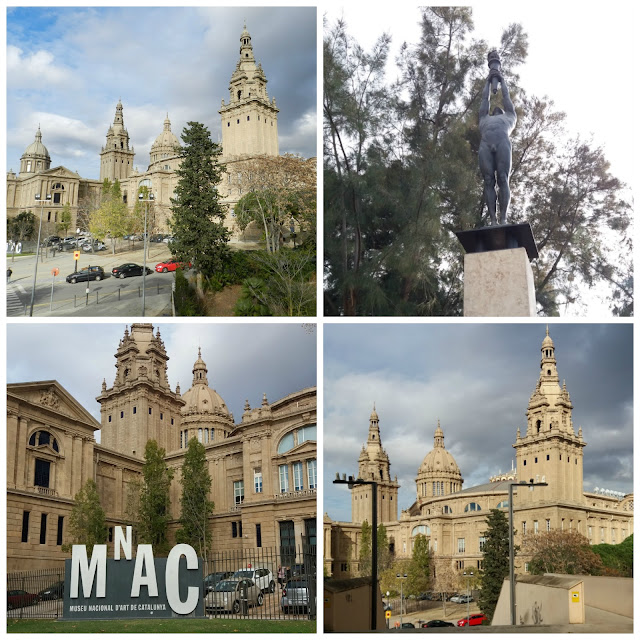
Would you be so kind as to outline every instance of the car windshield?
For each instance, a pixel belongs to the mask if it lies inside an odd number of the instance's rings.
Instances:
[[[251,570],[239,570],[241,571],[237,571],[234,573],[234,577],[245,578],[252,578],[253,576],[253,571]]]
[[[286,586],[287,589],[304,589],[308,588],[307,581],[305,580],[293,580],[289,582],[288,582]]]
[[[225,580],[218,583],[215,587],[215,592],[232,592],[236,590],[238,583],[237,581]]]

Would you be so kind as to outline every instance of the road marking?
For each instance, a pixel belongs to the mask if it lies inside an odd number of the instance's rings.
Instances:
[[[21,293],[26,293],[23,287],[20,285],[9,284],[7,287],[7,316],[23,316],[25,313],[25,307],[15,289],[21,290]]]

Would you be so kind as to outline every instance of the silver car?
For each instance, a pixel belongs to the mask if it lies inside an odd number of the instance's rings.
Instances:
[[[308,609],[309,601],[309,591],[307,577],[298,577],[290,580],[285,584],[282,593],[281,604],[281,608],[284,613],[294,612],[301,612]]]
[[[246,579],[237,580],[227,579],[219,582],[215,585],[214,589],[207,594],[205,598],[205,607],[206,611],[220,610],[235,613],[239,613],[242,609],[242,604],[246,598],[247,606],[262,606],[264,597],[261,591],[252,580]]]

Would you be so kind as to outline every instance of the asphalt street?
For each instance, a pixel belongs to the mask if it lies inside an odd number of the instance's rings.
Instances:
[[[34,300],[33,316],[43,317],[60,316],[91,317],[142,316],[142,277],[138,276],[121,279],[110,276],[112,268],[128,262],[143,264],[143,251],[141,246],[134,249],[113,254],[107,250],[95,254],[81,253],[78,263],[79,269],[92,265],[101,266],[105,272],[105,279],[100,281],[81,282],[72,284],[66,282],[66,276],[76,270],[73,252],[58,253],[54,256],[50,254],[39,261]],[[35,256],[15,256],[7,255],[7,267],[13,271],[7,285],[7,316],[29,316],[31,301]],[[171,291],[174,280],[174,273],[154,273],[145,277],[145,316],[171,316]],[[158,263],[171,257],[168,247],[165,243],[150,243],[146,266],[152,269]],[[57,276],[52,275],[55,268],[59,271]]]

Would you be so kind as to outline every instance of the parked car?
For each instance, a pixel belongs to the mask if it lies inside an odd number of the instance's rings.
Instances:
[[[143,271],[143,266],[133,263],[126,263],[112,269],[112,274],[114,277],[118,277],[122,279],[126,277],[134,276],[138,276],[142,275]],[[153,273],[153,271],[148,267],[146,267],[146,275]]]
[[[50,236],[44,241],[43,245],[46,246],[50,246],[59,244],[62,240],[59,236]]]
[[[216,585],[222,580],[230,578],[234,572],[228,571],[220,571],[211,573],[206,576],[203,581],[203,588],[205,594],[213,590]]]
[[[309,587],[307,578],[303,577],[298,577],[290,580],[283,586],[281,601],[281,608],[284,613],[296,612],[301,612],[308,609],[309,601]]]
[[[467,617],[458,620],[457,625],[458,627],[467,626],[467,625],[471,626],[480,625],[484,622],[489,622],[485,614],[479,613],[481,614],[472,614],[467,620]]]
[[[450,600],[451,602],[458,603],[463,603],[472,602],[473,600],[472,596],[465,594],[455,594]]]
[[[403,622],[400,627],[401,628],[416,628],[414,624],[410,622]]]
[[[441,627],[452,627],[456,626],[453,623],[441,620],[432,620],[422,624],[423,629],[424,628]]]
[[[61,251],[70,251],[78,249],[75,243],[67,240],[61,242],[56,245],[52,245],[52,247],[56,248],[56,250]]]
[[[179,261],[176,259],[169,259],[169,260],[159,263],[155,266],[155,272],[161,272],[165,273],[169,271],[175,271],[178,267],[182,269],[189,268],[191,267],[191,263],[187,263]]]
[[[31,605],[37,602],[38,596],[35,594],[30,593],[24,590],[17,589],[7,591],[7,609],[17,608]]]
[[[37,594],[38,600],[50,600],[63,598],[64,592],[64,581],[60,581],[55,583],[47,588],[41,591]]]
[[[103,243],[99,241],[95,241],[92,243],[86,241],[78,245],[82,250],[86,252],[92,251],[99,251],[106,250],[107,246]]]
[[[149,237],[149,242],[159,243],[163,242],[164,236],[163,234],[154,234]]]
[[[94,280],[99,281],[103,279],[105,275],[103,267],[97,266],[89,266],[70,274],[66,277],[66,281],[73,284],[84,281]]]
[[[172,236],[165,236],[162,241],[164,243],[168,244],[168,243],[173,241],[174,239],[174,237]]]
[[[272,574],[270,570],[265,568],[252,568],[250,567],[237,570],[232,577],[234,580],[246,578],[254,582],[263,593],[268,591],[272,594],[275,590],[275,582]]]
[[[264,599],[264,595],[257,585],[251,579],[246,578],[238,580],[228,579],[219,581],[215,586],[213,590],[206,594],[205,599],[205,611],[219,610],[228,611],[235,613],[240,613],[242,606],[242,601],[246,598],[247,606],[261,606]]]

